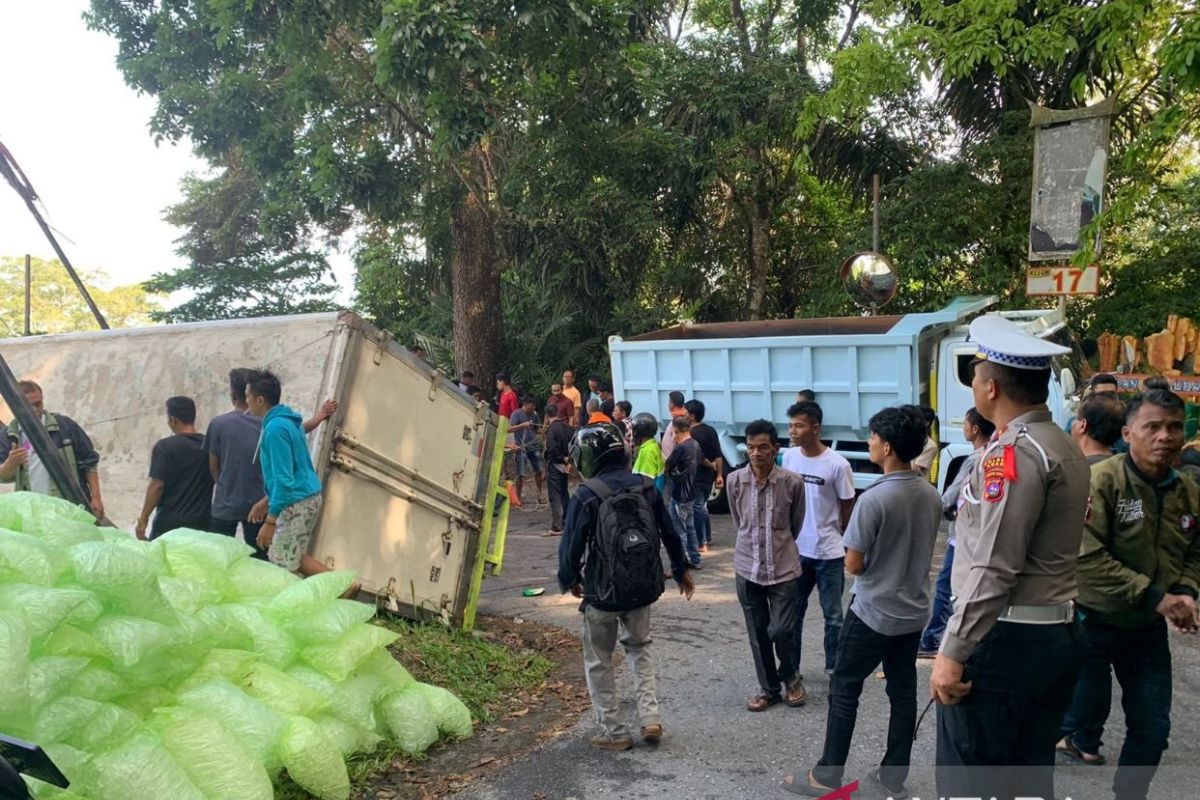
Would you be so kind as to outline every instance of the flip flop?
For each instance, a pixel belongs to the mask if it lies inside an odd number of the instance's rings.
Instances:
[[[819,784],[814,786],[811,770],[799,778],[795,775],[787,775],[783,782],[783,788],[793,794],[810,797],[821,798],[835,791],[837,787],[826,787]]]
[[[540,534],[541,537],[546,538],[557,537],[562,535],[562,531],[555,531],[551,530]]]
[[[1082,764],[1090,766],[1101,766],[1106,764],[1106,758],[1102,755],[1085,753],[1078,748],[1073,742],[1070,736],[1066,736],[1056,744],[1056,751]]]

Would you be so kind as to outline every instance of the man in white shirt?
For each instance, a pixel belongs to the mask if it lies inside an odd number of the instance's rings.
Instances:
[[[798,670],[802,643],[803,622],[811,592],[816,587],[824,619],[824,663],[826,674],[832,673],[843,620],[844,563],[845,553],[842,543],[842,536],[853,508],[855,495],[852,466],[846,459],[823,444],[820,437],[823,414],[820,406],[812,402],[802,402],[788,408],[790,448],[785,450],[782,459],[783,468],[802,476],[805,482],[807,513],[796,541],[801,560],[800,601],[796,618],[794,651]]]

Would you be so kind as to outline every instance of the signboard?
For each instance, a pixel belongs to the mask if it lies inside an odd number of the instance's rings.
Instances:
[[[1028,257],[1030,261],[1069,260],[1083,247],[1082,231],[1101,211],[1106,170],[1111,116],[1115,106],[1114,97],[1087,108],[1064,111],[1054,110],[1032,105],[1031,126],[1035,126],[1031,214]],[[1099,252],[1100,242],[1097,236],[1095,251]]]
[[[1099,286],[1099,268],[1097,264],[1082,268],[1069,266],[1030,267],[1027,271],[1026,295],[1031,296],[1097,295]]]

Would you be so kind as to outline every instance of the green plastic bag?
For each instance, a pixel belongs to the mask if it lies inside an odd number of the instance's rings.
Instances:
[[[179,695],[179,704],[194,708],[215,718],[227,730],[236,737],[243,748],[267,769],[268,774],[275,775],[282,765],[279,746],[286,723],[284,718],[225,679],[215,679]]]
[[[72,625],[64,623],[59,625],[48,635],[41,642],[37,647],[38,651],[46,655],[54,655],[91,658],[108,658],[108,653],[96,639],[84,631]]]
[[[358,625],[366,622],[375,616],[375,607],[364,603],[341,599],[334,599],[323,606],[319,606],[308,616],[301,618],[292,618],[286,624],[287,629],[297,641],[308,644],[328,643],[340,639],[348,631]]]
[[[59,521],[70,521],[86,523],[94,525],[96,519],[89,511],[62,499],[31,492],[16,492],[11,494],[0,496],[0,526],[23,532],[39,531]]]
[[[101,701],[108,701],[129,692],[131,688],[127,680],[104,666],[105,662],[98,660],[94,660],[75,675],[66,688],[70,694]]]
[[[100,703],[98,709],[77,729],[67,731],[63,741],[86,752],[92,753],[101,752],[141,728],[141,719],[128,710],[111,703]]]
[[[415,683],[410,690],[424,694],[440,732],[445,735],[461,739],[469,738],[473,732],[473,725],[470,711],[460,699],[444,688],[424,683]]]
[[[79,522],[70,520],[60,519],[50,524],[29,530],[22,531],[39,539],[46,544],[64,551],[78,544],[95,541],[103,541],[103,535],[93,522]]]
[[[284,669],[295,659],[297,650],[296,642],[274,619],[270,618],[258,608],[247,605],[224,605],[225,612],[240,625],[244,633],[250,640],[250,648],[259,655],[267,663],[280,669]]]
[[[67,695],[57,698],[48,703],[37,712],[33,728],[36,739],[40,742],[63,742],[70,731],[80,730],[99,710],[101,703],[87,698]]]
[[[236,683],[246,673],[257,657],[254,653],[242,650],[214,648],[208,652],[198,667],[177,688],[182,692],[206,683],[215,678],[225,678]]]
[[[408,671],[392,654],[390,650],[380,649],[363,661],[355,671],[354,675],[366,675],[378,677],[387,688],[402,691],[408,688],[416,682]]]
[[[99,608],[95,595],[83,589],[57,588],[24,583],[0,583],[0,608],[17,611],[24,616],[30,636],[37,639],[50,633],[82,606],[90,612]]]
[[[260,559],[243,559],[233,564],[229,572],[229,581],[232,586],[230,600],[241,601],[257,598],[272,598],[300,581],[299,577],[288,571]]]
[[[111,593],[116,587],[125,587],[136,584],[145,585],[157,582],[158,571],[149,553],[148,545],[137,548],[118,542],[106,540],[98,542],[87,542],[74,546],[68,551],[74,570],[76,581],[85,588]]]
[[[32,707],[39,707],[54,697],[64,693],[68,687],[68,683],[89,665],[90,659],[81,657],[51,656],[34,657],[30,665],[28,675],[28,685],[29,701]]]
[[[343,681],[366,659],[379,650],[393,643],[399,636],[394,632],[375,625],[364,624],[352,628],[342,638],[330,643],[310,646],[301,651],[301,658],[307,663],[336,681]]]
[[[129,800],[133,797],[157,798],[163,800],[208,800],[189,778],[182,766],[172,757],[159,735],[144,729],[129,737],[108,752],[97,757],[94,762],[98,776],[94,789],[88,787],[95,800]]]
[[[31,641],[23,616],[15,611],[0,611],[0,715],[22,713],[28,709],[28,677]]]
[[[262,764],[252,759],[216,720],[193,709],[172,708],[162,710],[154,715],[151,725],[161,736],[168,752],[183,768],[191,782],[209,798],[227,798],[239,800],[273,800],[274,790],[270,778]]]
[[[254,548],[233,537],[190,529],[175,529],[158,538],[164,548],[168,564],[173,564],[172,559],[176,554],[185,554],[217,570],[225,571],[237,561],[245,558],[254,552]]]
[[[285,620],[301,620],[310,616],[319,609],[345,592],[355,579],[355,573],[348,571],[329,571],[296,582],[272,598],[267,605],[267,611],[278,619]]]
[[[378,703],[377,712],[393,739],[402,751],[409,754],[422,754],[439,739],[439,732],[436,719],[425,694],[410,688],[409,690],[388,692]]]
[[[159,590],[173,610],[182,615],[194,615],[206,607],[223,601],[222,593],[215,587],[198,578],[166,576],[160,576],[158,580]]]
[[[289,777],[298,785],[321,800],[345,800],[349,797],[350,785],[345,763],[341,752],[316,723],[304,717],[292,717],[284,731],[281,747],[282,760]]]
[[[329,701],[325,696],[285,673],[266,664],[254,663],[234,682],[249,695],[261,701],[283,716],[302,716],[311,717],[328,706]]]
[[[175,705],[177,694],[161,686],[152,686],[128,693],[114,699],[114,703],[128,710],[142,719],[148,718],[155,710]]]
[[[118,615],[109,615],[95,622],[91,629],[92,634],[112,655],[113,664],[122,668],[130,668],[147,658],[166,649],[177,642],[176,635],[171,629],[160,623],[135,617]]]
[[[70,563],[63,551],[54,548],[28,534],[0,528],[0,583],[21,582],[44,586],[53,586],[69,567]]]
[[[326,714],[322,714],[313,719],[326,735],[339,749],[345,757],[360,753],[366,753],[373,752],[384,739],[373,731],[358,728],[336,717]]]

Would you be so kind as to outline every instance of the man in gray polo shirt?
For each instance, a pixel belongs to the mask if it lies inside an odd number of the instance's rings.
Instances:
[[[908,773],[917,709],[915,660],[920,636],[930,610],[929,570],[941,516],[941,500],[937,490],[914,469],[911,462],[922,453],[927,429],[918,407],[885,408],[869,420],[869,450],[871,461],[883,468],[884,476],[859,497],[843,540],[846,550],[846,570],[857,577],[851,603],[844,622],[830,684],[829,708],[823,754],[813,770],[786,778],[785,787],[794,793],[820,797],[840,787],[857,717],[858,702],[865,680],[882,661],[886,677],[890,711],[886,752],[879,768],[869,775],[875,787],[894,797],[908,796],[904,786]]]
[[[254,557],[266,560],[266,550],[257,546],[257,535],[267,512],[266,494],[260,465],[253,460],[261,431],[261,420],[247,413],[245,390],[249,368],[235,368],[229,372],[230,394],[234,409],[210,420],[204,442],[215,487],[209,529],[213,532],[235,537],[240,524],[245,542],[255,548]],[[324,403],[318,413],[304,423],[305,434],[309,433],[338,410],[337,402],[331,400]]]

